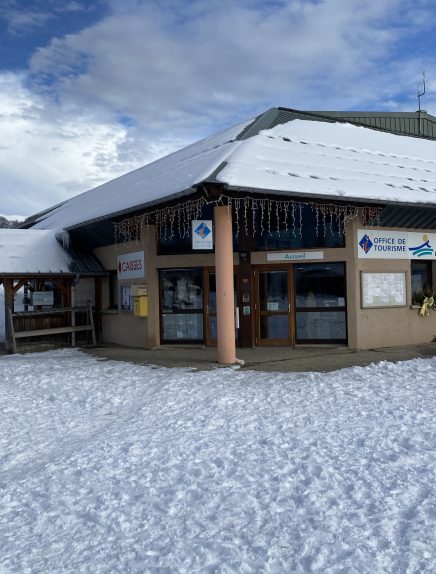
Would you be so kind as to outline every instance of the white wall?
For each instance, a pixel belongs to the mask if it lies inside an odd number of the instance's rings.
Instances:
[[[0,286],[0,343],[4,341],[5,337],[5,325],[4,306],[4,291],[3,286]]]

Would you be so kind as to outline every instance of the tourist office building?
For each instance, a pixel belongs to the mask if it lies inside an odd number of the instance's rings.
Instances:
[[[423,301],[431,295],[435,284],[436,214],[436,119],[425,112],[408,113],[306,112],[276,107],[253,119],[190,146],[28,219],[23,226],[31,230],[55,230],[57,238],[68,244],[72,260],[86,252],[94,262],[86,275],[64,272],[78,298],[83,285],[92,301],[97,338],[105,342],[147,348],[177,344],[220,345],[220,338],[232,337],[237,347],[316,345],[340,345],[361,349],[430,342],[436,335],[436,314],[419,314]],[[31,294],[32,277],[14,276],[9,285],[27,285]],[[27,313],[49,311],[52,307],[32,306],[29,298]],[[57,289],[48,273],[44,289]]]

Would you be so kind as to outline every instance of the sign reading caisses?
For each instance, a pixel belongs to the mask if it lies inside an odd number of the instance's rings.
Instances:
[[[117,272],[119,280],[136,278],[142,278],[145,276],[144,251],[140,251],[138,252],[134,252],[121,255],[118,256],[117,265]]]

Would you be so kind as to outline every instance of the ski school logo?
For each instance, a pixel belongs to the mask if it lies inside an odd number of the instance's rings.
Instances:
[[[409,251],[411,251],[413,256],[422,257],[428,255],[433,255],[433,249],[429,243],[429,241],[428,237],[425,233],[423,236],[423,242],[422,244],[415,247],[409,247]]]
[[[361,239],[359,243],[360,248],[361,247],[365,254],[367,254],[369,252],[373,245],[373,243],[367,234],[365,234]]]
[[[211,229],[203,222],[201,222],[199,226],[195,229],[195,233],[201,238],[205,238],[211,233]]]

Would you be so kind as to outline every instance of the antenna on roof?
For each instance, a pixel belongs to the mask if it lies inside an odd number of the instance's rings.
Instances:
[[[423,89],[421,93],[420,91],[421,87],[419,83],[418,86],[418,90],[417,94],[419,105],[419,110],[417,111],[421,112],[421,102],[420,98],[424,95],[426,91],[425,86],[425,71],[422,72],[423,80]]]

